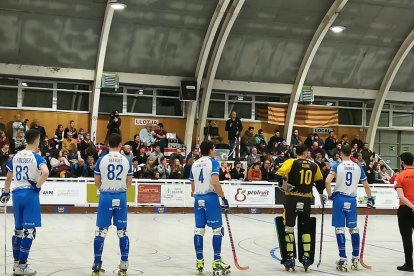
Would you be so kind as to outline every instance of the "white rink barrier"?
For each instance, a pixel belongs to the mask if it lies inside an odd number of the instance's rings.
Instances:
[[[182,207],[193,207],[194,198],[191,195],[191,186],[189,181],[185,180],[176,180],[168,179],[164,180],[134,179],[132,187],[127,191],[127,200],[129,206]],[[49,178],[43,186],[40,196],[41,205],[70,205],[82,207],[89,206],[97,206],[99,198],[99,192],[95,187],[93,178]],[[223,189],[231,207],[264,208],[282,207],[285,197],[282,191],[277,188],[277,183],[272,182],[222,181]],[[388,184],[371,184],[372,192],[376,199],[376,207],[382,209],[397,209],[399,203],[397,195],[392,185]],[[366,203],[366,198],[364,190],[361,184],[358,188],[357,196],[358,206],[363,207]],[[321,204],[319,196],[315,187],[313,190],[314,197],[313,208],[320,208]],[[0,178],[0,187],[3,191],[4,178]],[[332,202],[328,201],[325,207],[331,208]],[[12,205],[10,201],[8,205]]]

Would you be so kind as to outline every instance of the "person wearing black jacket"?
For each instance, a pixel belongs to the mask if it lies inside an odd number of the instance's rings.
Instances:
[[[268,148],[270,153],[274,153],[277,152],[277,148],[279,145],[283,140],[283,139],[279,130],[275,130],[274,134],[275,135],[271,137],[268,143]]]
[[[335,148],[336,146],[337,141],[335,137],[334,136],[334,132],[332,131],[330,131],[328,136],[325,141],[325,146],[324,148],[327,153],[328,153],[329,157],[332,157],[331,150]]]
[[[107,130],[107,135],[106,137],[108,138],[110,134],[115,133],[120,134],[121,118],[119,118],[119,112],[116,110],[114,110],[111,114],[107,126],[108,132]]]
[[[39,131],[40,135],[41,142],[46,136],[46,132],[44,127],[40,125],[40,120],[38,119],[34,119],[33,122],[31,129],[35,129],[35,130]]]
[[[234,164],[234,168],[232,168],[230,172],[231,178],[232,179],[243,180],[245,177],[245,173],[244,175],[245,170],[241,167],[241,162],[239,161],[235,161]]]
[[[227,120],[226,123],[225,129],[228,133],[228,138],[230,146],[230,151],[234,148],[236,140],[240,135],[240,134],[243,129],[242,123],[240,119],[237,116],[237,115],[236,111],[232,111],[231,114],[230,119]]]
[[[272,181],[276,179],[276,173],[272,165],[270,160],[266,160],[263,162],[263,166],[261,167],[262,179],[264,181]]]

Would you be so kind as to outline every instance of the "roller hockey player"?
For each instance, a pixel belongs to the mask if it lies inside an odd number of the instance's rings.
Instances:
[[[100,192],[96,226],[97,226],[94,242],[94,262],[92,268],[92,276],[99,276],[104,272],[101,260],[105,238],[112,220],[117,229],[117,234],[119,238],[119,244],[121,255],[121,259],[118,272],[118,276],[126,276],[128,268],[129,240],[127,233],[127,214],[126,191],[131,186],[132,180],[132,164],[127,158],[120,154],[121,144],[122,137],[118,134],[111,134],[108,139],[110,149],[108,154],[98,159],[95,169],[95,184],[98,188]]]
[[[222,219],[221,208],[226,211],[229,209],[228,201],[225,197],[221,186],[219,182],[219,172],[220,168],[219,163],[212,158],[215,154],[214,144],[210,141],[203,141],[200,146],[202,157],[195,162],[192,167],[189,179],[191,182],[192,194],[195,198],[194,205],[195,224],[194,239],[194,244],[197,260],[196,264],[197,274],[204,274],[203,238],[206,225],[213,229],[213,238],[214,260],[212,264],[213,271],[213,275],[225,275],[230,273],[230,266],[222,261],[221,256],[221,250],[222,238],[224,234],[224,229],[222,226]],[[220,206],[219,196],[222,200],[222,206]]]
[[[35,130],[28,130],[25,135],[27,143],[26,149],[19,152],[8,163],[6,167],[7,173],[4,190],[0,198],[1,203],[6,203],[10,198],[10,187],[13,178],[14,188],[12,192],[13,196],[13,209],[15,221],[15,234],[12,238],[12,243],[14,262],[14,275],[35,275],[36,271],[30,268],[27,263],[28,257],[32,243],[36,236],[36,227],[41,227],[41,218],[39,194],[42,185],[47,179],[49,172],[45,160],[37,152],[41,134]]]
[[[277,172],[277,178],[279,185],[283,183],[280,188],[285,191],[286,199],[284,205],[284,216],[275,218],[282,258],[282,264],[284,264],[286,271],[290,272],[295,271],[295,265],[296,251],[294,229],[296,222],[296,217],[298,217],[298,237],[299,241],[298,246],[299,256],[299,260],[303,265],[306,272],[314,259],[315,244],[316,218],[310,217],[313,183],[317,184],[318,191],[322,194],[323,188],[323,177],[319,167],[317,164],[307,160],[307,156],[308,150],[306,145],[300,145],[296,147],[297,159],[290,159],[284,162],[282,166]]]
[[[360,239],[359,230],[357,226],[357,206],[356,199],[358,183],[361,181],[365,189],[366,195],[368,196],[367,207],[372,208],[375,204],[364,170],[356,163],[350,160],[351,149],[348,145],[341,148],[341,155],[343,162],[333,166],[326,180],[326,190],[328,194],[328,198],[333,200],[332,215],[332,226],[335,227],[335,231],[339,250],[339,259],[336,264],[337,271],[348,271],[346,250],[345,243],[345,227],[349,228],[349,232],[351,235],[352,249],[353,247],[351,270],[359,270],[359,253]],[[336,178],[336,185],[332,194],[331,183],[334,178]]]

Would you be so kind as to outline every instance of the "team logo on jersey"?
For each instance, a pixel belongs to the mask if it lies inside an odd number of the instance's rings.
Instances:
[[[235,200],[240,202],[245,201],[247,197],[245,193],[246,193],[246,190],[241,189],[243,188],[238,188],[236,193],[235,196]]]

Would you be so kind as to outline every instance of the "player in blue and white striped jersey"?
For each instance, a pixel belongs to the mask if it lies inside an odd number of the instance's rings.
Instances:
[[[132,165],[130,161],[120,153],[122,139],[120,135],[115,133],[110,135],[108,139],[109,147],[109,153],[98,159],[95,168],[95,184],[98,188],[100,193],[96,225],[97,227],[94,242],[94,263],[92,269],[92,275],[101,275],[102,267],[102,260],[101,260],[104,242],[109,227],[112,223],[116,226],[119,239],[119,243],[121,254],[121,261],[119,267],[118,275],[127,275],[129,248],[129,239],[127,233],[127,211],[126,192],[132,183]]]
[[[36,236],[36,227],[41,227],[41,216],[39,194],[41,187],[46,180],[49,174],[45,159],[37,153],[40,139],[40,133],[36,130],[30,130],[26,132],[25,137],[27,144],[26,148],[14,155],[13,159],[9,161],[6,167],[7,173],[4,190],[0,198],[1,203],[6,203],[10,198],[10,187],[13,179],[14,188],[12,192],[13,198],[13,208],[15,223],[15,234],[12,238],[12,242],[14,262],[14,275],[35,275],[36,271],[30,268],[27,264],[28,257],[32,243]]]
[[[214,260],[212,266],[215,273],[229,273],[230,266],[222,261],[221,256],[221,251],[222,237],[224,234],[224,229],[222,226],[222,219],[221,208],[227,211],[229,207],[228,202],[224,195],[219,179],[219,172],[220,168],[219,164],[213,157],[215,154],[214,144],[210,141],[203,141],[200,146],[202,157],[196,161],[192,166],[189,179],[191,182],[192,194],[195,198],[194,207],[195,221],[194,244],[196,253],[197,261],[196,265],[198,273],[203,273],[204,269],[203,244],[203,238],[206,225],[213,229],[213,238]],[[219,197],[221,197],[223,205],[221,207]]]

